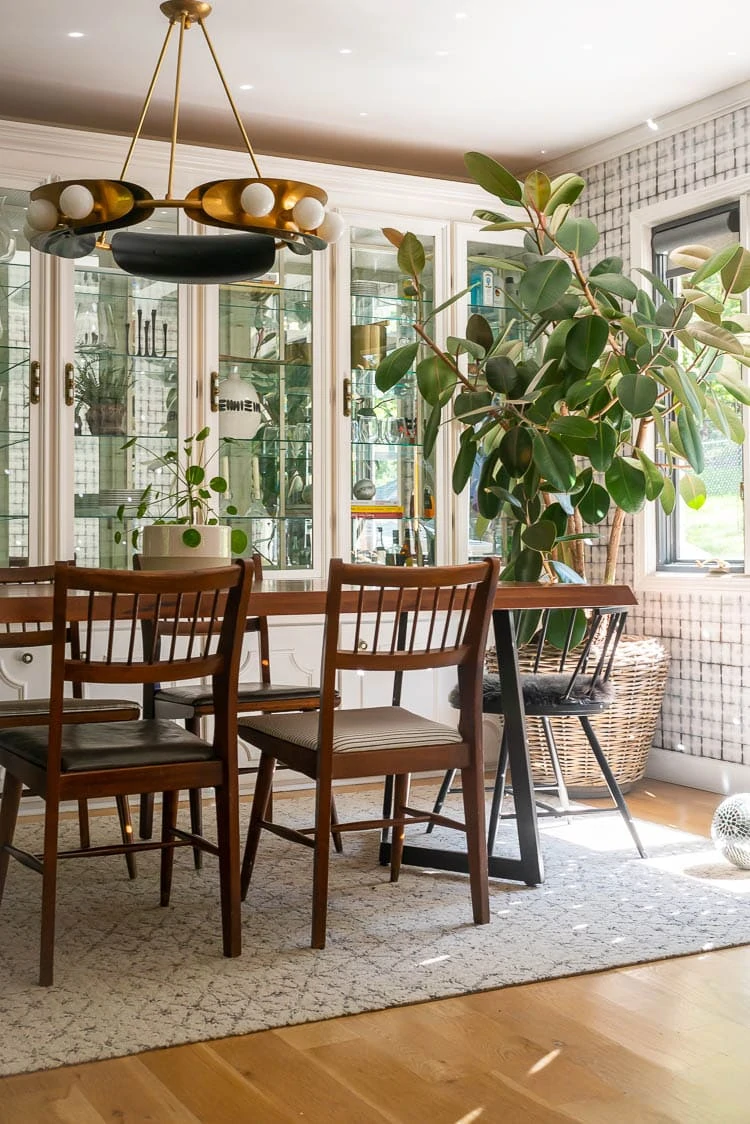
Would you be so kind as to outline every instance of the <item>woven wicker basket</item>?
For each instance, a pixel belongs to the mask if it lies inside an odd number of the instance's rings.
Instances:
[[[615,702],[605,711],[592,719],[592,724],[619,785],[625,792],[643,776],[662,702],[668,670],[668,656],[663,646],[653,637],[624,635],[618,645],[611,677],[617,691]],[[551,721],[565,782],[572,796],[591,796],[608,794],[601,773],[579,722],[554,717]],[[526,719],[533,777],[536,784],[554,785],[554,778],[540,719],[532,717]],[[558,671],[559,654],[552,650],[541,659],[540,671]],[[519,665],[522,672],[530,669],[534,652],[522,649],[519,653]],[[486,668],[489,674],[496,675],[498,671],[495,649],[487,651]]]

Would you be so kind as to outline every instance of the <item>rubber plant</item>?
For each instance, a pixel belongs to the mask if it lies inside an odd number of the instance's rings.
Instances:
[[[717,252],[707,246],[686,246],[673,254],[678,265],[691,271],[679,296],[648,270],[639,270],[654,296],[625,275],[620,257],[595,258],[600,235],[594,221],[572,212],[585,190],[585,180],[570,172],[551,180],[541,171],[532,171],[523,182],[489,156],[470,151],[464,161],[474,180],[495,198],[492,207],[474,211],[487,231],[524,230],[523,253],[511,261],[481,257],[481,263],[521,273],[517,295],[508,294],[516,318],[497,335],[482,315],[470,314],[464,334],[439,343],[433,330],[434,316],[471,290],[465,289],[416,322],[416,341],[389,352],[376,371],[378,389],[387,391],[415,364],[418,387],[427,407],[424,442],[426,456],[433,450],[441,425],[457,427],[452,487],[457,494],[466,488],[479,456],[481,465],[477,496],[480,517],[488,522],[502,513],[511,521],[504,580],[586,580],[584,543],[598,538],[606,544],[605,582],[615,582],[625,520],[655,500],[670,514],[678,498],[695,509],[705,503],[704,440],[715,430],[739,444],[745,439],[737,404],[750,405],[750,392],[741,380],[741,366],[750,366],[750,318],[740,313],[738,295],[750,287],[750,253],[735,243]],[[400,268],[408,275],[415,293],[423,292],[424,248],[414,233],[383,232],[397,246]]]

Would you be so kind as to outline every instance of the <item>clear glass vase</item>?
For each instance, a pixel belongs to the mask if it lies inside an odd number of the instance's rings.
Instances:
[[[7,196],[2,196],[0,199],[0,263],[6,263],[11,261],[15,255],[16,247],[16,239],[9,220],[6,207]]]

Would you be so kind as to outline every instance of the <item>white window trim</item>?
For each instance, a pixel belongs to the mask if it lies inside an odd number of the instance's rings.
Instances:
[[[700,592],[738,597],[747,595],[750,584],[750,495],[746,495],[745,542],[745,573],[682,573],[657,570],[656,503],[647,504],[634,520],[634,588],[636,592]],[[631,273],[633,281],[650,294],[652,288],[646,278],[636,272],[638,268],[652,269],[652,229],[661,223],[685,217],[715,205],[740,201],[740,242],[746,244],[750,230],[750,175],[743,175],[675,198],[671,198],[633,211],[630,217],[630,247]],[[750,485],[750,431],[747,408],[744,412],[747,438],[743,446],[743,475],[748,489]]]

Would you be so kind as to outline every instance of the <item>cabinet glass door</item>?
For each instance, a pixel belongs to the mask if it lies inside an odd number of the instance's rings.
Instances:
[[[28,203],[28,192],[0,188],[0,566],[28,565],[30,557],[29,528],[29,458],[30,430],[29,385],[35,374],[31,367],[31,274],[30,249],[22,232]]]
[[[74,408],[74,550],[79,565],[128,568],[133,551],[129,534],[139,523],[136,516],[140,494],[150,482],[158,489],[159,469],[152,466],[155,458],[176,447],[178,426],[178,289],[175,283],[154,281],[125,274],[116,266],[109,250],[99,250],[76,262],[74,275],[75,342],[73,370],[66,373]],[[177,233],[174,212],[156,213],[144,229],[167,234]],[[123,541],[116,545],[115,532],[123,531]],[[137,439],[130,448],[123,447],[130,438]],[[123,510],[123,521],[117,518],[118,508]]]
[[[226,504],[238,510],[227,521],[246,532],[248,543],[245,553],[260,552],[265,568],[296,571],[310,569],[313,564],[313,304],[312,261],[285,248],[278,252],[273,272],[259,279],[219,287],[219,453],[221,474],[228,480]]]
[[[397,250],[380,230],[353,225],[351,232],[350,261],[350,300],[351,310],[349,407],[351,420],[350,511],[352,561],[398,564],[430,564],[435,562],[435,473],[433,457],[424,458],[422,446],[424,411],[413,368],[385,395],[375,386],[375,370],[388,351],[415,341],[414,323],[418,315],[418,302],[409,278],[398,267]],[[423,298],[425,315],[433,305],[435,237],[420,235],[427,256]]]
[[[456,335],[464,337],[468,316],[478,313],[488,321],[495,336],[505,333],[506,340],[525,340],[528,333],[517,307],[517,294],[522,271],[514,269],[513,264],[523,252],[523,246],[495,242],[477,235],[470,235],[460,240],[457,261],[463,262],[463,275],[458,276],[458,288],[472,287],[468,297],[456,305]],[[468,554],[466,539],[459,546],[459,555],[473,561],[491,553],[503,556],[506,544],[504,540],[505,522],[501,512],[497,511],[498,501],[491,493],[479,494],[479,487],[484,459],[480,452],[477,457],[468,488]]]

